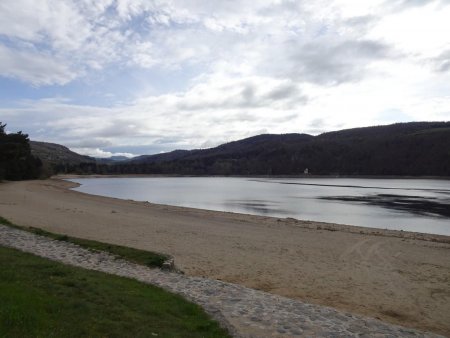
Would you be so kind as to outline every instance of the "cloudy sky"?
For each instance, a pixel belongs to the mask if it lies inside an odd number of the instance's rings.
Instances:
[[[450,0],[319,0],[315,1],[293,0],[167,0],[0,0],[0,121],[8,123],[7,131],[23,130],[33,139],[63,144],[80,153],[97,156],[116,154],[149,154],[178,149],[204,148],[262,133],[303,133],[316,134],[337,129],[412,121],[450,121]]]

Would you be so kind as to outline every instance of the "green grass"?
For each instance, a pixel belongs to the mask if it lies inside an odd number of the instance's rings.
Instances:
[[[188,302],[181,297],[167,292],[159,288],[129,279],[68,266],[13,249],[0,247],[0,337],[148,337],[228,337],[230,336],[205,314],[199,306]]]
[[[163,263],[170,257],[168,255],[147,251],[132,248],[89,240],[72,237],[65,235],[57,234],[33,227],[26,227],[13,224],[8,220],[0,216],[0,224],[4,224],[13,227],[40,235],[52,238],[52,239],[61,240],[73,243],[88,249],[102,251],[106,251],[132,262],[133,262],[151,267],[162,267]]]

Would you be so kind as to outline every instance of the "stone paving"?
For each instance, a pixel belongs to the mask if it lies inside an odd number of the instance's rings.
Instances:
[[[189,300],[202,306],[207,313],[229,330],[232,336],[241,337],[345,337],[442,337],[437,335],[385,323],[378,320],[339,311],[328,307],[318,306],[229,283],[197,277],[191,277],[180,274],[153,269],[123,260],[105,252],[91,251],[67,242],[55,240],[6,226],[0,224],[0,245],[14,248],[56,261],[75,266],[131,278],[147,283],[159,286],[169,291],[182,295]]]

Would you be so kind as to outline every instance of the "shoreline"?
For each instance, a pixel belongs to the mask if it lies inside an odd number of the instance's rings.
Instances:
[[[0,215],[20,225],[32,226],[63,234],[172,255],[177,266],[189,275],[206,277],[240,284],[284,296],[377,318],[393,323],[450,335],[450,323],[446,320],[450,311],[450,237],[448,236],[359,227],[327,223],[223,212],[155,204],[97,196],[69,190],[77,184],[59,179],[0,183]]]
[[[128,201],[167,208],[172,208],[192,212],[210,213],[215,214],[234,215],[244,217],[249,216],[264,219],[271,219],[277,222],[283,222],[294,226],[314,230],[337,231],[374,236],[380,236],[404,238],[450,244],[450,236],[436,234],[399,230],[377,228],[335,223],[322,222],[318,221],[297,219],[292,217],[286,217],[284,218],[272,216],[264,216],[253,214],[242,213],[189,207],[155,203],[151,202],[128,199],[124,199],[91,194],[74,190],[71,190],[82,185],[75,182],[65,181],[70,178],[55,177],[51,179],[62,180],[72,185],[67,188],[71,191],[86,195],[102,197],[122,201]]]
[[[110,198],[125,201],[130,201],[173,208],[179,208],[193,211],[198,210],[203,212],[207,212],[231,214],[246,216],[262,217],[265,219],[270,218],[274,220],[287,222],[287,223],[306,228],[333,231],[341,231],[351,233],[357,233],[378,236],[386,236],[402,238],[408,238],[435,242],[450,243],[450,236],[446,235],[429,233],[417,232],[412,231],[370,227],[338,223],[334,223],[287,217],[267,216],[254,214],[208,209],[204,209],[166,204],[161,204],[152,202],[118,198],[91,194],[94,196]],[[89,175],[89,177],[85,177],[78,175],[59,175],[52,177],[52,179],[61,180],[73,184],[69,189],[83,194],[92,195],[88,193],[72,190],[83,185],[69,180],[73,178],[116,178],[127,177],[131,178],[148,177],[207,177],[205,176],[146,176],[132,175],[128,176],[120,175],[114,175],[110,176],[106,175]],[[215,176],[207,176],[210,177],[217,177]]]
[[[391,180],[400,179],[423,180],[431,179],[434,180],[450,180],[450,176],[410,176],[380,175],[316,175],[310,174],[306,175],[302,174],[296,175],[230,175],[226,176],[220,175],[193,175],[171,174],[97,174],[58,174],[50,177],[50,179],[60,179],[83,178],[135,178],[156,177],[215,177],[246,178],[289,179],[315,179],[340,178],[344,179],[348,178],[355,179],[384,179]]]

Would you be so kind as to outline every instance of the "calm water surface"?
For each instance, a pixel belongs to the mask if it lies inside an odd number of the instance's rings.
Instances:
[[[382,179],[312,178],[305,179],[279,178],[268,179],[264,178],[196,177],[153,177],[151,178],[90,178],[69,180],[81,184],[76,190],[90,194],[170,205],[280,217],[292,217],[298,219],[320,221],[371,227],[450,235],[450,180]]]

